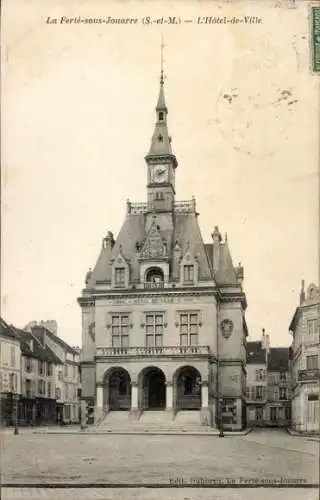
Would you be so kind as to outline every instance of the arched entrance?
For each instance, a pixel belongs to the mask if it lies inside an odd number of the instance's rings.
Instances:
[[[125,369],[121,368],[116,368],[110,372],[107,378],[107,391],[108,409],[112,411],[113,410],[131,410],[131,381],[129,373]]]
[[[166,381],[165,376],[162,370],[158,368],[154,367],[148,367],[141,373],[140,380],[140,408],[144,410],[155,410],[164,409],[166,406]]]
[[[176,373],[174,380],[175,389],[176,409],[179,410],[199,410],[201,407],[201,376],[199,372],[196,368],[190,366],[186,366],[179,369]]]

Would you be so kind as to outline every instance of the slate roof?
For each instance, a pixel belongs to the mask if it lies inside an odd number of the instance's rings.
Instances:
[[[178,275],[179,260],[173,257],[178,255],[172,251],[177,242],[181,250],[181,258],[189,251],[198,261],[200,280],[210,280],[219,285],[238,285],[236,270],[233,265],[227,242],[222,242],[221,237],[218,243],[220,249],[218,268],[214,270],[213,261],[213,244],[204,244],[199,226],[196,212],[191,210],[183,211],[176,206],[173,215],[173,227],[168,226],[161,228],[161,215],[157,222],[162,241],[166,241],[167,255],[170,262],[170,277]],[[146,222],[151,219],[142,211],[128,212],[115,242],[111,238],[106,238],[95,266],[86,281],[88,287],[94,287],[97,282],[110,282],[112,277],[112,264],[111,260],[117,258],[120,254],[126,259],[130,266],[131,281],[136,282],[140,280],[140,270],[139,253],[136,245],[143,246],[147,236]],[[168,134],[167,121],[167,115],[168,111],[165,101],[163,79],[161,75],[159,96],[156,108],[157,112],[163,111],[163,121],[157,118],[149,152],[146,158],[147,164],[151,160],[166,158],[177,167],[176,157],[172,154],[171,141]]]
[[[0,334],[1,336],[16,340],[20,341],[20,338],[12,327],[6,323],[4,319],[0,317]]]
[[[213,269],[213,244],[204,244],[197,218],[195,213],[189,213],[185,214],[176,212],[174,215],[174,221],[173,230],[168,229],[160,231],[162,238],[167,241],[168,254],[170,259],[172,256],[173,245],[177,240],[182,251],[182,255],[186,253],[188,246],[191,255],[198,256],[200,279],[214,279],[219,284],[237,285],[237,281],[236,274],[227,244],[223,243],[220,244],[220,256],[219,269],[214,276]],[[107,246],[102,248],[96,264],[92,272],[91,279],[93,283],[97,281],[110,281],[112,268],[111,259],[116,258],[120,253],[120,249],[123,256],[130,261],[131,275],[132,280],[139,280],[140,276],[140,270],[139,255],[136,250],[136,242],[142,243],[147,237],[144,214],[128,214],[123,224],[113,247]],[[172,261],[171,273],[174,275],[177,270],[177,262]]]
[[[21,341],[21,351],[24,356],[32,357],[43,361],[47,361],[56,364],[63,364],[62,362],[48,346],[44,346],[37,337],[30,332],[14,327],[14,329],[17,333]],[[32,339],[33,343],[33,349],[31,349],[29,343]]]
[[[266,351],[262,346],[262,342],[260,341],[251,341],[247,342],[247,363],[252,364],[262,364],[266,363]]]
[[[62,339],[55,334],[50,330],[42,325],[37,325],[33,327],[32,328],[32,334],[34,335],[41,340],[42,343],[44,343],[44,334],[51,338],[52,340],[58,344],[64,349],[70,353],[74,354],[78,354],[79,353]]]
[[[289,348],[275,347],[277,348],[271,348],[268,355],[268,371],[288,371],[289,353]]]
[[[230,252],[227,243],[220,242],[219,267],[219,269],[214,273],[215,281],[220,285],[237,285],[237,279]],[[209,244],[205,244],[205,248],[209,259],[212,266],[213,266],[213,244],[211,243]]]

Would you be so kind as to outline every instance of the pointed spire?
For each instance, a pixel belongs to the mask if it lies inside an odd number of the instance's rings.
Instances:
[[[150,157],[167,155],[170,156],[174,163],[175,167],[177,166],[177,161],[172,152],[171,143],[171,138],[168,133],[167,122],[168,109],[165,102],[164,85],[164,78],[165,80],[163,65],[163,50],[165,46],[162,38],[161,45],[161,58],[160,81],[160,87],[158,99],[156,107],[156,122],[154,132],[151,141],[150,149],[146,158],[147,162]]]

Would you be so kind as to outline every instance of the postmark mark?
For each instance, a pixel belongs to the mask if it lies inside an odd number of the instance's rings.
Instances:
[[[311,49],[312,65],[312,69],[313,73],[320,74],[320,4],[316,5],[311,5],[310,9],[311,15],[311,21],[310,25],[311,31]]]

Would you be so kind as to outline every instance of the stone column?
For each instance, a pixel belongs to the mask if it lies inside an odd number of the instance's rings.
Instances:
[[[104,414],[103,403],[103,385],[97,383],[96,386],[96,395],[95,414],[95,423],[101,422],[103,418]]]
[[[201,403],[202,408],[207,408],[208,406],[208,386],[207,382],[203,382],[201,386],[201,395],[202,405]]]
[[[235,430],[240,431],[242,428],[242,402],[241,398],[237,398],[235,401],[236,405],[236,419],[237,423],[235,424],[233,424],[233,430]]]
[[[173,386],[172,382],[167,382],[166,385],[166,410],[168,411],[172,411],[173,409]]]
[[[212,420],[209,407],[209,399],[208,386],[208,382],[206,381],[202,381],[201,384],[201,408],[200,417],[201,425],[206,426],[210,426]]]
[[[131,385],[131,407],[130,416],[131,420],[136,421],[139,419],[139,412],[138,393],[138,385],[136,382],[132,382]]]

